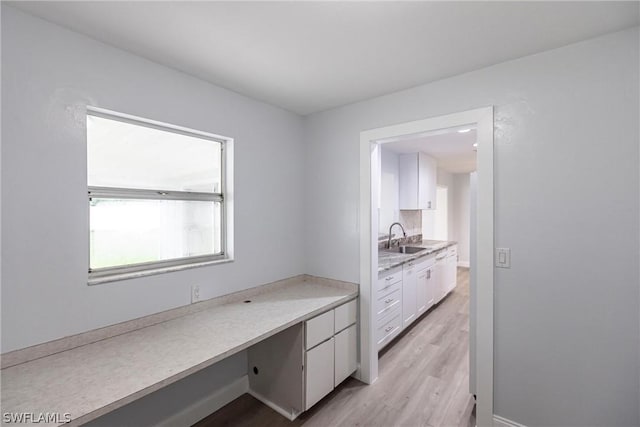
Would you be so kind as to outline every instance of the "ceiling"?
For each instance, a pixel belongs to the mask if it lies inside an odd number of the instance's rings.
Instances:
[[[438,168],[453,173],[468,173],[476,170],[476,152],[473,146],[477,139],[477,132],[475,128],[468,126],[464,127],[447,129],[411,137],[407,136],[390,140],[382,145],[383,149],[398,153],[408,153],[423,152],[436,159]],[[461,133],[457,131],[464,129],[471,129],[467,132]]]
[[[629,27],[639,25],[639,2],[307,2],[245,2],[241,1],[215,2],[170,1],[166,2],[126,1],[104,2],[82,1],[46,2],[8,2],[13,6],[104,42],[242,94],[304,115],[386,94]]]

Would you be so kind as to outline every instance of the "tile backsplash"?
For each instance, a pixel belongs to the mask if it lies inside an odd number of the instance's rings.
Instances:
[[[422,241],[422,210],[399,210],[398,213],[398,222],[400,222],[404,228],[408,238],[402,243],[410,243]],[[396,226],[391,232],[395,235],[392,239],[391,246],[398,246],[398,245],[403,237],[400,228]],[[388,236],[386,233],[379,235],[379,248],[382,248],[386,247]]]
[[[422,233],[422,210],[399,210],[399,221],[403,226],[408,236],[413,236]]]

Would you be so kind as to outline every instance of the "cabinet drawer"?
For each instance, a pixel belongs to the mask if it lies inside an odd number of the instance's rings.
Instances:
[[[417,262],[417,271],[420,272],[420,271],[433,266],[435,263],[436,258],[435,254],[422,258],[418,259]]]
[[[455,246],[450,246],[448,249],[448,255],[457,255],[457,245],[453,245]]]
[[[334,385],[336,387],[357,369],[357,334],[356,325],[352,325],[335,336],[335,372]]]
[[[306,376],[305,389],[305,410],[307,410],[333,390],[334,386],[334,336],[331,339],[306,352],[305,359],[305,372]]]
[[[334,332],[337,333],[343,330],[349,326],[356,323],[357,315],[357,300],[353,300],[336,308],[335,307]]]
[[[385,286],[381,288],[379,288],[376,294],[377,299],[380,299],[394,292],[399,289],[401,289],[402,283],[402,281],[398,281],[394,283],[389,283],[385,284]]]
[[[330,311],[315,317],[305,322],[305,349],[310,349],[334,335],[334,311],[330,309]]]
[[[400,313],[398,315],[392,318],[384,324],[378,327],[377,334],[377,339],[378,351],[387,344],[400,332],[402,323],[402,317]]]
[[[394,304],[394,306],[378,315],[376,322],[376,328],[386,323],[390,320],[398,315],[402,315],[402,306],[401,302],[396,303],[398,304]]]
[[[377,300],[376,311],[376,317],[379,318],[385,316],[385,313],[392,310],[395,306],[400,306],[402,295],[402,290],[399,288],[390,294],[383,297]]]
[[[384,276],[379,277],[377,287],[378,291],[379,290],[390,284],[396,283],[402,280],[402,266],[399,266],[385,273]]]

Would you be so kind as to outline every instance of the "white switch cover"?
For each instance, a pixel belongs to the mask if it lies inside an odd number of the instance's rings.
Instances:
[[[510,248],[496,248],[496,267],[501,268],[510,268],[511,264],[511,259]]]
[[[198,285],[193,285],[191,291],[191,303],[195,303],[200,301],[201,297],[200,290],[200,286]]]

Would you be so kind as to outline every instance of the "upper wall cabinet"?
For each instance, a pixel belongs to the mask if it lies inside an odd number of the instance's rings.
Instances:
[[[436,195],[437,165],[436,160],[421,152],[405,154],[399,155],[399,209],[404,210],[423,210],[436,209]]]

